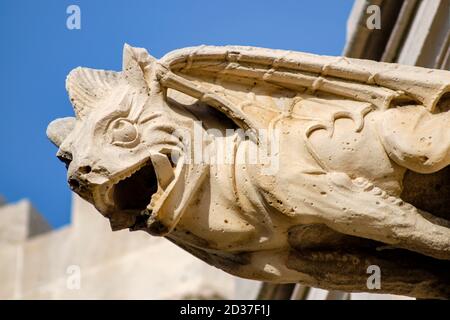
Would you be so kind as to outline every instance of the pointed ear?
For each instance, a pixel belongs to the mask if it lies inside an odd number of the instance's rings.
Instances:
[[[149,90],[145,76],[150,77],[151,66],[156,59],[150,56],[145,49],[139,48],[135,48],[125,44],[123,56],[123,72],[118,72],[101,70],[79,67],[71,71],[67,77],[66,82],[66,87],[77,118],[82,119],[95,107],[98,101],[111,91],[115,87],[122,84],[132,85],[140,90]]]
[[[47,136],[52,142],[55,146],[59,147],[62,143],[72,131],[75,125],[76,119],[73,117],[68,117],[64,118],[60,118],[52,121],[48,126],[46,132]]]
[[[123,74],[128,81],[133,85],[138,86],[136,87],[148,86],[149,81],[148,81],[151,74],[151,69],[156,59],[150,55],[144,48],[133,47],[125,43],[123,50]]]
[[[112,71],[99,70],[79,67],[70,72],[66,80],[66,87],[77,118],[81,119],[87,115],[95,106],[97,101],[106,95],[114,87],[123,81],[120,73]]]

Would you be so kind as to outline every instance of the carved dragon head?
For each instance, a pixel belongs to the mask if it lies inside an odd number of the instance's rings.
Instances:
[[[48,127],[47,135],[58,148],[57,157],[66,164],[69,187],[82,197],[94,204],[97,209],[110,220],[113,230],[137,227],[153,213],[153,216],[161,215],[168,219],[177,219],[173,212],[182,211],[184,197],[173,198],[173,193],[184,194],[187,198],[192,192],[189,186],[178,180],[185,175],[186,167],[183,162],[183,147],[173,132],[182,125],[170,111],[163,98],[164,93],[158,83],[154,81],[154,58],[149,55],[146,50],[125,45],[123,57],[123,72],[116,72],[77,67],[67,77],[66,86],[77,117],[54,120]],[[165,231],[159,223],[155,223],[154,230],[157,234]],[[170,212],[168,217],[163,215],[166,211]]]

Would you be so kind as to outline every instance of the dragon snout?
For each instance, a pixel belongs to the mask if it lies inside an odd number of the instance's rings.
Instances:
[[[84,199],[90,202],[92,202],[93,198],[92,192],[90,187],[90,183],[84,178],[82,172],[78,171],[68,176],[68,183],[70,187],[70,189],[79,195]]]
[[[82,192],[89,187],[93,185],[99,185],[107,182],[107,178],[104,176],[109,174],[109,172],[106,168],[97,165],[93,167],[87,163],[86,165],[87,159],[81,160],[76,157],[69,151],[64,150],[60,148],[57,153],[57,157],[60,161],[64,163],[68,172],[68,182],[71,189],[76,192],[80,194]]]
[[[84,198],[89,199],[91,198],[91,193],[88,187],[89,183],[85,176],[91,172],[91,166],[80,166],[77,168],[73,168],[73,157],[72,153],[61,149],[57,153],[57,158],[62,162],[63,162],[68,170],[68,183],[72,191],[77,193]]]

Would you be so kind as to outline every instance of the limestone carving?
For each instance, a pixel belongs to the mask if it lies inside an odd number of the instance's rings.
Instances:
[[[57,157],[67,164],[70,188],[90,202],[111,222],[112,229],[144,230],[153,235],[164,236],[204,261],[237,276],[280,283],[298,282],[317,287],[350,291],[369,291],[370,265],[381,269],[381,288],[374,292],[387,292],[427,298],[450,298],[450,111],[450,72],[340,57],[320,56],[297,52],[233,46],[222,47],[204,46],[175,50],[157,61],[146,50],[125,45],[122,72],[77,68],[68,75],[66,85],[77,117],[54,120],[48,127],[48,136],[59,148]]]

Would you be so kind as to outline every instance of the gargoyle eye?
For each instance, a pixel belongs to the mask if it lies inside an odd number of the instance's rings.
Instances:
[[[134,124],[127,119],[118,119],[114,121],[111,125],[112,135],[112,144],[119,145],[123,146],[127,145],[136,141],[138,137],[138,132]]]

